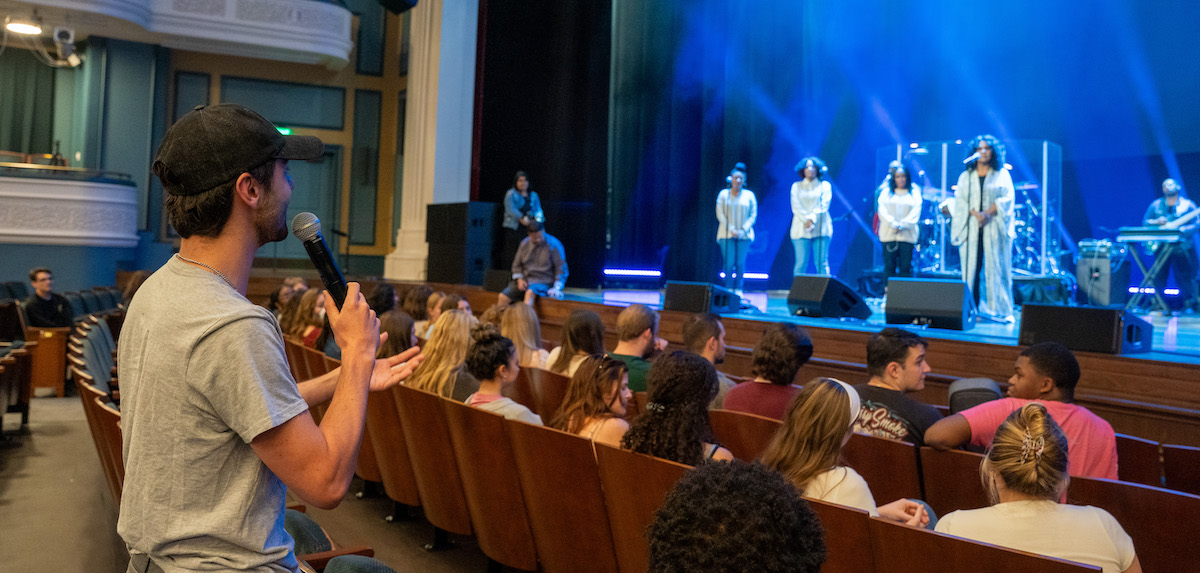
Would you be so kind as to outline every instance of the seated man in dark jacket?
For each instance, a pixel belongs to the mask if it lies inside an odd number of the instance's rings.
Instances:
[[[24,310],[29,322],[29,326],[36,327],[71,327],[74,323],[74,314],[68,300],[60,295],[53,293],[53,273],[47,268],[39,267],[30,271],[30,279],[34,292],[23,304]]]

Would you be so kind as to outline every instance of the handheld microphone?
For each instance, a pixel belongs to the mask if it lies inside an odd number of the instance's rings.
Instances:
[[[981,157],[981,153],[977,151],[962,161],[964,165],[974,162]]]
[[[344,278],[329,250],[326,242],[321,233],[320,221],[312,212],[301,212],[293,218],[292,225],[293,234],[301,240],[311,260],[318,271],[325,289],[335,302],[338,308],[341,309],[347,294],[347,286]]]

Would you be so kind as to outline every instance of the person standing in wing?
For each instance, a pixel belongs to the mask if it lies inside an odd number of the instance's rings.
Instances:
[[[963,280],[969,285],[980,314],[1000,322],[1013,323],[1011,250],[1014,233],[1013,205],[1015,194],[1013,182],[1004,161],[1004,148],[993,135],[980,135],[971,141],[972,154],[965,163],[965,168],[957,182],[952,220],[952,244],[960,247]]]
[[[717,240],[723,259],[724,284],[741,297],[743,293],[745,268],[747,256],[750,245],[754,240],[754,225],[757,215],[757,203],[755,195],[751,190],[743,188],[746,178],[746,164],[737,162],[727,178],[729,187],[720,191],[716,201],[716,215],[719,222]]]
[[[1169,259],[1154,278],[1155,291],[1161,294],[1166,285],[1168,272],[1172,269],[1184,300],[1185,311],[1195,312],[1200,309],[1200,295],[1198,295],[1196,282],[1197,260],[1193,236],[1198,225],[1196,216],[1192,214],[1189,222],[1173,223],[1198,209],[1196,203],[1181,195],[1181,186],[1173,179],[1168,178],[1162,182],[1162,197],[1157,199],[1150,204],[1143,218],[1144,225],[1151,226],[1177,225],[1183,240],[1175,244],[1160,244],[1156,248],[1170,248]]]

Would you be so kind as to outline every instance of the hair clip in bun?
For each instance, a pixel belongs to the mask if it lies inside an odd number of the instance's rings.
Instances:
[[[1039,462],[1044,452],[1045,446],[1045,438],[1040,436],[1035,439],[1030,433],[1026,432],[1022,442],[1021,462],[1023,463],[1028,461],[1032,458],[1035,462]]]

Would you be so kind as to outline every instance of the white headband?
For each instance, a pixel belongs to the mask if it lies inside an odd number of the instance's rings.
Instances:
[[[846,391],[849,399],[850,413],[850,425],[852,428],[859,414],[861,403],[859,395],[855,389],[846,383],[836,379],[830,378],[828,379],[837,383]]]

